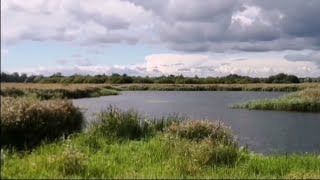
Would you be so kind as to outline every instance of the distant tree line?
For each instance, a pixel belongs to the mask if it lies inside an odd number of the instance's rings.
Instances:
[[[282,73],[265,78],[258,78],[254,77],[242,76],[235,74],[231,74],[227,76],[221,77],[208,77],[202,78],[197,76],[193,77],[185,77],[182,75],[170,75],[166,76],[154,77],[129,76],[125,74],[121,75],[116,73],[109,75],[101,74],[92,76],[90,75],[80,75],[76,74],[69,76],[64,76],[60,73],[56,73],[50,76],[46,77],[42,75],[28,75],[24,73],[20,74],[15,72],[16,73],[9,74],[2,72],[1,75],[1,82],[13,82],[36,83],[98,83],[96,84],[103,83],[119,84],[132,83],[149,83],[178,84],[232,84],[236,83],[240,84],[253,83],[289,83],[312,82],[320,82],[320,77],[316,78],[299,78],[294,75],[290,75]]]

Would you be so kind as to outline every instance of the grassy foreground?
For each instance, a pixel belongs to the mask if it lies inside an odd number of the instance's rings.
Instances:
[[[288,95],[283,96],[279,98],[272,99],[258,100],[250,101],[246,103],[240,104],[233,106],[236,108],[256,109],[267,110],[292,111],[309,112],[320,112],[320,88],[311,88],[300,91],[292,93]]]
[[[145,119],[135,112],[123,112],[112,109],[101,113],[96,122],[85,132],[75,134],[68,138],[59,140],[50,144],[45,143],[31,151],[25,151],[21,152],[10,149],[1,149],[1,170],[2,178],[298,178],[309,178],[320,179],[320,155],[294,155],[262,156],[251,154],[245,149],[238,146],[237,142],[233,137],[230,129],[217,122],[197,121],[183,121],[176,117],[154,121]]]

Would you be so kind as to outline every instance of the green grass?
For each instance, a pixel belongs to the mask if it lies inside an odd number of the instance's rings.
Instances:
[[[201,151],[202,146],[197,143],[191,141],[183,140],[172,142],[162,135],[158,135],[152,138],[138,141],[134,140],[119,142],[115,141],[111,142],[107,139],[103,137],[91,137],[85,134],[79,134],[69,139],[56,143],[41,146],[36,150],[26,154],[14,152],[2,153],[2,177],[5,178],[313,178],[320,179],[320,156],[314,155],[263,156],[253,155],[242,152],[234,165],[214,164],[202,164],[202,156],[207,157],[206,151]]]
[[[288,95],[283,96],[279,98],[271,99],[255,100],[240,104],[235,105],[234,108],[244,108],[254,110],[254,109],[267,110],[291,111],[310,112],[320,112],[320,88],[309,88],[311,89],[306,89],[301,91],[292,93]]]
[[[164,118],[159,121],[144,118],[134,111],[124,112],[112,108],[101,114],[87,131],[75,134],[68,138],[48,144],[44,142],[39,147],[29,151],[18,151],[10,149],[1,149],[1,170],[2,178],[320,178],[320,156],[315,154],[263,156],[252,154],[245,149],[240,147],[233,137],[230,129],[219,123],[203,121],[190,121],[179,119],[175,117]],[[125,129],[131,131],[123,131]]]

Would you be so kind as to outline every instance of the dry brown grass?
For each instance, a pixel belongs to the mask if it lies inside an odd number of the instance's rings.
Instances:
[[[113,92],[109,94],[106,94],[105,89],[114,89],[110,85],[106,84],[43,84],[23,83],[1,83],[1,95],[4,96],[14,96],[14,97],[26,95],[33,95],[42,99],[61,98],[79,98],[95,96],[104,95],[115,95],[118,93]]]
[[[63,100],[48,100],[42,101],[38,99],[27,97],[14,98],[12,97],[2,97],[1,102],[1,145],[6,145],[21,148],[25,146],[31,147],[38,144],[43,140],[52,140],[63,135],[63,134],[67,135],[73,132],[81,130],[84,122],[84,119],[82,114],[78,108],[74,107],[71,101]]]

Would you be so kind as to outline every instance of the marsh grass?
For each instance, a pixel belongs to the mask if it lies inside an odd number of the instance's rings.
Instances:
[[[62,99],[66,98],[67,99],[71,99],[89,97],[105,96],[114,95],[118,95],[118,89],[112,87],[108,85],[102,84],[36,84],[14,83],[1,83],[1,96],[17,97],[26,96],[31,96],[46,100],[47,99],[53,99],[58,98]]]
[[[269,110],[290,111],[311,112],[320,112],[320,88],[309,88],[304,90],[285,95],[279,98],[272,99],[256,100],[250,101],[246,103],[240,104],[235,105],[234,108],[258,109],[265,110]]]

